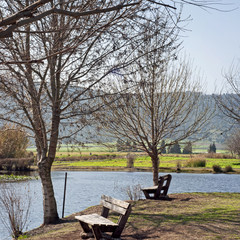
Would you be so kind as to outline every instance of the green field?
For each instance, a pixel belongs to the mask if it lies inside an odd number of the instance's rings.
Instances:
[[[62,160],[61,156],[54,162],[54,166],[71,167],[127,167],[127,160],[124,155],[108,154],[96,154],[92,155],[88,154],[82,154],[81,156],[71,155],[76,157],[64,157]],[[206,161],[206,166],[203,168],[212,168],[213,165],[218,165],[223,168],[230,166],[234,169],[240,169],[240,160],[232,158],[227,159],[222,157],[226,157],[226,155],[218,154],[215,155],[216,158],[212,158],[208,157],[208,154],[204,154],[182,155],[181,154],[177,155],[163,154],[165,155],[160,156],[160,168],[176,168],[178,164],[182,168],[186,168],[189,161],[197,160],[201,159]],[[139,168],[149,168],[152,166],[150,157],[145,155],[141,155],[135,154],[134,167]]]
[[[127,160],[126,158],[127,152],[117,152],[112,143],[104,145],[105,146],[92,143],[90,143],[83,146],[70,146],[64,145],[59,148],[56,155],[56,159],[53,166],[60,168],[73,168],[112,167],[123,168],[127,166]],[[189,162],[196,160],[202,160],[206,162],[205,167],[201,167],[201,169],[212,169],[213,165],[218,165],[224,170],[225,167],[229,166],[235,169],[240,169],[240,159],[232,158],[223,147],[222,145],[217,146],[222,148],[217,150],[217,154],[206,154],[209,144],[205,142],[198,142],[193,145],[194,154],[189,155],[177,154],[179,155],[167,154],[160,155],[160,168],[172,168],[176,169],[178,165],[182,169],[189,169]],[[134,167],[137,168],[151,168],[152,165],[150,157],[143,152],[130,153],[135,156]],[[35,149],[31,147],[30,151],[35,151]]]

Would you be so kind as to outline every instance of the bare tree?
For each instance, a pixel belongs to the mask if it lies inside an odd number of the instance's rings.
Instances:
[[[222,91],[222,93],[214,95],[214,98],[217,104],[217,105],[223,114],[228,117],[232,124],[231,123],[231,127],[232,129],[236,123],[236,129],[235,129],[231,131],[231,135],[226,140],[226,144],[228,148],[231,152],[237,154],[239,157],[240,153],[240,143],[239,145],[240,135],[239,127],[240,121],[240,67],[239,62],[238,64],[234,64],[230,67],[229,71],[224,74],[224,75],[226,82],[225,88]]]
[[[1,1],[4,3],[0,12],[1,13],[0,30],[0,38],[12,37],[14,31],[18,31],[18,28],[32,23],[38,21],[47,16],[54,14],[64,15],[71,16],[77,18],[94,14],[104,13],[119,10],[126,7],[131,6],[141,5],[142,0],[137,0],[133,2],[123,1],[116,4],[112,6],[111,1],[103,8],[100,7],[101,3],[95,6],[95,9],[88,9],[84,11],[77,11],[80,9],[75,9],[67,10],[60,7],[60,4],[48,4],[54,2],[51,0],[45,0],[29,1],[27,5],[19,3],[20,7],[14,12],[11,11],[11,4],[15,1],[13,0],[7,1]],[[207,0],[203,1],[189,0],[182,0],[176,1],[172,0],[170,5],[164,1],[145,0],[145,2],[150,2],[166,8],[176,10],[176,4],[188,4],[197,6],[202,8],[217,9],[218,4],[222,5],[221,0]],[[8,14],[8,8],[10,8],[10,17]],[[47,8],[41,8],[42,6],[46,6],[50,6]],[[89,4],[86,1],[85,5]]]
[[[227,86],[222,90],[226,93],[217,94],[219,95],[214,95],[214,97],[218,106],[224,115],[225,115],[230,119],[235,121],[235,123],[240,124],[240,68],[239,64],[235,65],[232,65],[228,72],[224,74],[224,76],[226,80]]]
[[[240,130],[238,129],[232,133],[230,137],[226,140],[226,145],[229,151],[233,154],[239,155],[238,156],[239,158],[240,154]]]
[[[8,0],[2,0],[0,8],[0,39],[0,74],[1,108],[0,117],[1,121],[11,122],[27,129],[32,132],[37,148],[39,172],[42,184],[43,194],[44,224],[53,223],[59,219],[51,178],[51,167],[56,154],[57,144],[65,138],[74,136],[85,126],[90,123],[90,114],[98,110],[101,106],[95,99],[102,93],[101,88],[106,83],[105,78],[115,70],[133,63],[137,56],[133,54],[141,43],[155,33],[148,36],[142,34],[145,30],[144,26],[151,23],[151,17],[157,13],[170,16],[175,24],[176,5],[178,1],[173,1],[173,5],[169,5],[162,1],[145,0],[133,1],[129,0],[105,1],[89,0],[85,1],[75,0],[70,1],[60,0],[26,0],[22,1]],[[179,1],[198,5],[209,3],[213,1]],[[71,130],[72,125],[78,127]],[[165,28],[163,23],[159,28]]]
[[[33,1],[29,0],[21,1],[6,0],[1,2],[2,14],[9,16],[19,13],[33,4],[40,2],[36,11],[44,13],[56,7],[62,11],[71,13],[94,12],[80,17],[75,17],[71,14],[50,14],[38,19],[19,26],[11,38],[1,38],[0,43],[0,60],[2,64],[0,70],[0,110],[0,118],[2,122],[10,122],[18,125],[33,133],[33,137],[37,148],[37,163],[43,191],[44,224],[55,223],[59,218],[51,178],[51,169],[56,153],[58,143],[74,136],[85,126],[91,124],[91,114],[101,108],[101,102],[96,100],[103,92],[102,90],[111,74],[117,69],[124,68],[142,56],[133,54],[147,39],[153,37],[155,32],[144,34],[147,26],[151,27],[153,16],[158,12],[163,17],[170,14],[165,7],[151,1],[142,1],[138,4],[132,4],[132,1],[65,1],[61,0],[47,1]],[[109,9],[109,11],[94,11],[97,9]],[[166,27],[163,22],[159,29]],[[10,25],[15,24],[10,21]]]
[[[106,106],[102,115],[96,116],[109,136],[112,136],[118,139],[127,139],[136,144],[137,148],[144,151],[151,157],[153,173],[153,180],[154,184],[158,184],[159,162],[159,156],[164,148],[161,144],[161,140],[166,140],[166,146],[172,145],[177,142],[185,139],[201,130],[211,115],[208,108],[204,103],[198,82],[193,79],[192,69],[183,61],[175,59],[178,52],[177,29],[172,27],[166,27],[164,33],[158,30],[160,17],[155,20],[156,25],[155,28],[156,33],[154,37],[146,41],[142,49],[139,50],[139,54],[144,53],[144,56],[132,66],[130,70],[131,74],[125,76],[123,71],[118,74],[120,79],[106,89],[109,94],[102,97],[103,101]],[[109,95],[114,92],[121,92],[116,95]],[[165,25],[169,22],[165,20]]]

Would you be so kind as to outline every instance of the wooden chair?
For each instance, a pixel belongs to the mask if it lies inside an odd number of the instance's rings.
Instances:
[[[170,174],[166,174],[168,175],[161,176],[159,177],[158,184],[157,186],[150,187],[141,189],[143,192],[147,200],[148,199],[157,199],[155,200],[164,199],[168,199],[168,197],[167,195],[169,187],[172,177]]]
[[[124,228],[131,211],[131,204],[121,200],[115,199],[111,197],[103,195],[101,198],[100,206],[101,205],[103,206],[101,215],[95,214],[76,216],[75,217],[79,222],[85,234],[90,236],[92,232],[96,240],[100,240],[104,236],[102,234],[106,232],[110,232],[112,233],[111,237],[114,238],[120,238],[122,232]],[[118,221],[119,222],[115,223],[108,219],[109,211],[111,210],[119,215]]]

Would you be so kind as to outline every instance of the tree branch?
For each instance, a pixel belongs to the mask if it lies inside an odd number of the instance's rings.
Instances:
[[[55,13],[58,14],[70,16],[75,18],[79,18],[83,16],[87,16],[97,14],[120,10],[127,7],[134,6],[140,4],[140,2],[134,2],[136,3],[124,4],[118,5],[113,7],[101,9],[96,9],[88,11],[82,12],[74,12],[60,9],[56,8],[53,8],[40,14],[36,16],[31,16],[31,17],[27,19],[21,20],[18,22],[15,21],[19,19],[19,16],[15,17],[16,18],[10,17],[10,19],[5,19],[5,24],[2,24],[2,22],[0,22],[0,26],[3,26],[11,24],[13,24],[6,29],[1,31],[0,32],[0,38],[2,38],[11,37],[13,32],[15,29],[20,27],[37,21],[47,16]],[[26,16],[30,16],[28,10],[22,17],[28,15]]]
[[[51,2],[51,0],[39,0],[34,3],[30,5],[22,10],[11,16],[4,19],[0,22],[0,27],[3,26],[9,25],[11,24],[15,24],[18,19],[25,17],[31,17],[34,12],[39,7],[49,2]]]

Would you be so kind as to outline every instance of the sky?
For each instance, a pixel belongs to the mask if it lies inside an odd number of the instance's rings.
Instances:
[[[223,77],[223,73],[228,71],[232,64],[238,61],[240,62],[240,0],[225,0],[221,2],[229,4],[224,6],[219,6],[220,9],[228,10],[238,8],[234,10],[226,12],[208,9],[207,11],[195,6],[184,6],[183,11],[183,16],[191,15],[192,22],[191,20],[187,26],[188,31],[183,32],[183,47],[184,54],[192,60],[193,64],[201,73],[204,90],[209,94],[220,91],[226,82]]]

